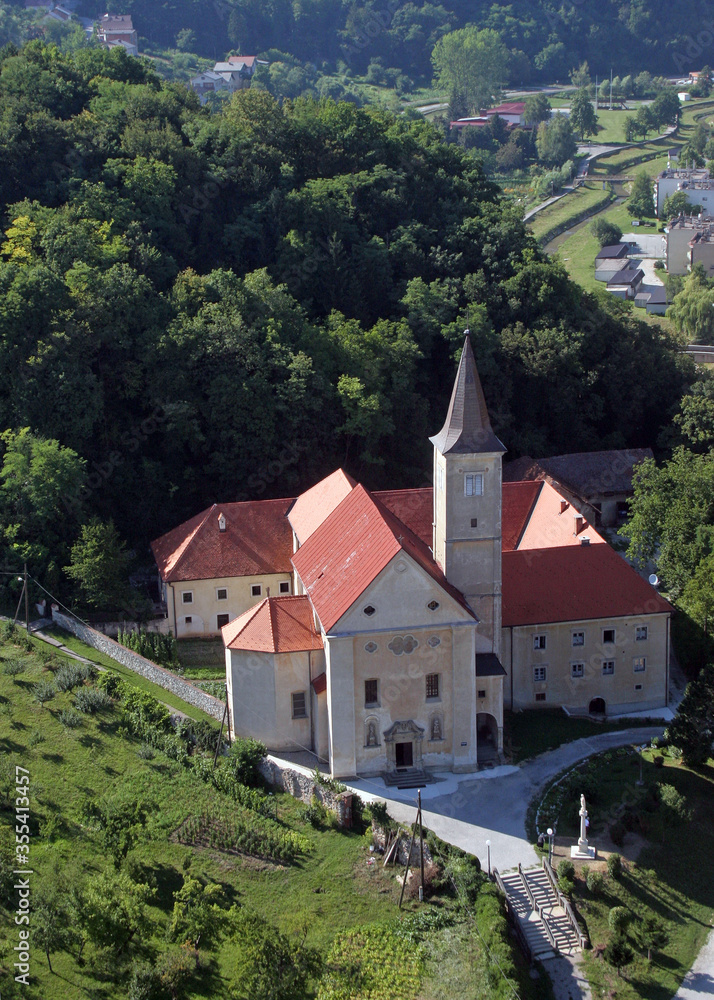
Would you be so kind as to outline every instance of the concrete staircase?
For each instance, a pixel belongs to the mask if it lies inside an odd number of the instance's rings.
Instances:
[[[580,950],[580,940],[562,906],[546,872],[541,868],[523,869],[519,869],[499,876],[506,893],[510,909],[518,923],[533,960],[546,960],[558,954],[573,954]]]

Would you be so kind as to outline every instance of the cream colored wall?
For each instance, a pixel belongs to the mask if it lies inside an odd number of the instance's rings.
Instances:
[[[692,268],[698,264],[702,264],[706,272],[707,277],[711,278],[714,273],[714,242],[704,241],[706,242],[698,242],[691,247],[691,262]]]
[[[663,707],[667,702],[668,614],[656,614],[624,618],[504,628],[502,664],[509,675],[504,679],[504,698],[507,705],[515,709],[564,706],[577,713],[587,712],[591,699],[602,698],[609,714]],[[533,682],[533,667],[539,665],[546,666],[546,682]],[[533,636],[545,633],[547,645],[545,650],[533,649]],[[616,633],[614,645],[603,644],[604,628],[614,628]],[[645,672],[633,672],[633,657],[646,657]],[[602,660],[615,660],[614,675],[602,675]],[[572,662],[584,662],[584,677],[571,677]],[[648,626],[648,638],[637,642],[635,637],[638,624]],[[584,646],[572,646],[572,634],[582,630],[585,634]],[[536,702],[535,695],[542,692],[547,696],[544,702]],[[636,684],[642,684],[642,690],[635,690]]]
[[[336,623],[326,640],[328,662],[328,698],[334,775],[383,772],[387,762],[383,733],[393,722],[413,720],[426,730],[422,748],[424,766],[447,769],[473,770],[476,765],[475,694],[475,651],[492,651],[490,638],[479,635],[480,628],[468,611],[446,593],[410,556],[400,552],[361,596],[359,601]],[[376,709],[364,706],[364,681],[375,678],[380,682],[380,704]],[[412,653],[396,655],[388,646],[395,637],[413,636],[419,645]],[[426,677],[428,673],[440,673],[440,700],[426,700]],[[372,717],[376,721],[380,744],[377,748],[366,747],[366,722]],[[430,722],[435,711],[441,714],[443,741],[430,741]],[[364,646],[373,641],[378,649],[369,654]],[[371,604],[375,609],[374,615],[366,616],[363,609]],[[440,602],[436,611],[429,610],[428,603],[433,600]],[[429,646],[429,639],[439,638],[439,646]]]
[[[259,738],[272,750],[278,750],[311,748],[312,735],[311,716],[315,708],[309,681],[324,670],[323,651],[283,653],[279,654],[233,650],[226,650],[227,683],[232,714],[232,729],[237,736]],[[292,694],[296,692],[304,692],[307,717],[292,719]]]
[[[667,234],[667,273],[675,275],[683,275],[687,273],[689,249],[689,244],[695,232],[695,229],[673,225]]]
[[[446,626],[410,634],[409,630],[357,636],[352,639],[354,663],[354,684],[352,694],[355,705],[355,742],[358,773],[375,774],[385,770],[388,751],[382,734],[395,722],[413,720],[426,731],[422,744],[423,762],[425,766],[448,768],[452,766],[454,713],[453,652],[453,630]],[[395,655],[388,646],[397,637],[412,634],[419,644],[411,654]],[[365,706],[365,681],[377,678],[380,704],[376,707]],[[439,674],[439,699],[426,699],[426,674]],[[375,719],[379,746],[367,747],[367,724],[370,719]],[[440,715],[442,740],[431,741],[431,723],[435,713]],[[364,647],[374,641],[378,650],[370,653]],[[438,638],[440,644],[435,647],[429,646],[429,639]]]
[[[435,500],[434,555],[450,583],[463,593],[481,620],[481,633],[492,640],[494,652],[499,653],[501,610],[501,456],[496,454],[462,455],[444,456],[435,449],[434,465]],[[484,492],[482,496],[467,497],[464,493],[464,476],[470,473],[482,473],[484,478]],[[471,518],[477,519],[477,527],[471,527]]]
[[[228,613],[231,620],[262,601],[267,595],[268,588],[272,597],[280,596],[280,582],[290,582],[290,593],[294,593],[291,575],[287,573],[181,582],[166,586],[166,601],[170,626],[177,637],[185,637],[218,634],[217,615]],[[255,597],[251,596],[251,587],[254,583],[262,586],[262,595]],[[224,587],[228,592],[226,600],[217,600],[216,590]],[[193,603],[183,604],[182,592],[193,592]],[[178,620],[178,628],[174,619],[174,602],[172,596],[172,587],[175,594],[175,613]],[[186,615],[193,619],[190,624],[185,623]]]

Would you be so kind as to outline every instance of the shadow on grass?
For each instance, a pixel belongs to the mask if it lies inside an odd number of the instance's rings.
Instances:
[[[43,759],[48,761],[52,763],[59,764],[63,763],[64,759],[63,755],[59,753],[42,753]]]
[[[6,753],[12,753],[19,754],[25,752],[25,747],[22,745],[8,738],[2,738],[0,741],[0,750]]]
[[[103,747],[103,742],[99,739],[89,734],[84,734],[78,738],[78,742],[87,749],[96,750]]]

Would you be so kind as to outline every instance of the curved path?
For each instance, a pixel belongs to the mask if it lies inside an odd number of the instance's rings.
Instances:
[[[714,996],[714,932],[712,930],[690,970],[687,974],[673,1000],[703,1000]]]
[[[663,734],[663,724],[599,734],[565,744],[519,766],[504,766],[462,777],[450,773],[439,775],[440,780],[422,789],[423,824],[445,841],[477,855],[485,868],[487,861],[487,839],[491,845],[491,863],[502,871],[515,867],[520,862],[525,865],[538,863],[538,859],[526,835],[525,825],[528,806],[538,791],[562,770],[600,751],[632,743],[643,743]],[[390,815],[401,822],[412,823],[415,815],[416,791],[387,788],[381,779],[356,779],[348,784],[366,800],[378,798],[386,800]]]

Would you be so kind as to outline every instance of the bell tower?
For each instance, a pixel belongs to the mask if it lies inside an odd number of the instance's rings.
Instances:
[[[463,348],[445,422],[440,432],[430,439],[434,447],[434,492],[433,555],[449,582],[461,591],[479,619],[478,633],[491,641],[493,652],[499,655],[501,635],[501,545],[502,455],[507,451],[492,429],[470,341],[469,331],[466,329]]]

